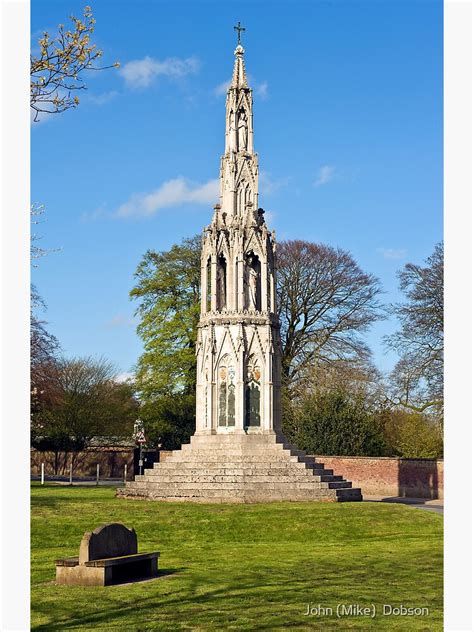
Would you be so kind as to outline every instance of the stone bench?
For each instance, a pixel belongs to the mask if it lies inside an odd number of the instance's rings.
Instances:
[[[137,553],[137,537],[134,529],[129,529],[118,522],[104,525],[84,534],[80,546],[79,556],[56,560],[56,581],[61,584],[76,585],[99,585],[103,586],[135,580],[156,577],[158,573],[158,562],[159,552],[145,553]]]

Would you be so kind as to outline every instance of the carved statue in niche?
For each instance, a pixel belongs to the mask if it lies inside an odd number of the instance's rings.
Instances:
[[[216,280],[217,308],[220,311],[226,307],[226,263],[224,257],[219,257],[218,261],[217,270]]]
[[[245,272],[244,278],[245,282],[246,308],[253,310],[258,310],[258,273],[255,266],[253,256],[249,255],[246,259]]]
[[[248,133],[247,117],[244,109],[239,110],[238,123],[238,145],[239,151],[247,151]]]

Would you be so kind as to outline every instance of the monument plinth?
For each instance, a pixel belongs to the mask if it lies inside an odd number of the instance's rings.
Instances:
[[[227,91],[225,149],[220,166],[220,201],[215,207],[211,223],[203,231],[201,265],[201,304],[197,344],[196,431],[190,442],[167,459],[117,492],[121,496],[157,499],[229,502],[246,502],[272,500],[362,500],[361,492],[303,453],[288,444],[281,431],[281,351],[280,328],[276,307],[275,262],[275,235],[268,230],[258,198],[258,158],[254,150],[253,108],[252,91],[247,82],[239,24],[239,43],[236,48],[232,81]]]

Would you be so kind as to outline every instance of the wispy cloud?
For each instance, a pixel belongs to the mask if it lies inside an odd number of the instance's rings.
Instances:
[[[220,96],[225,95],[231,83],[231,77],[227,80],[222,82],[222,83],[215,87],[213,91],[215,96]]]
[[[108,329],[113,329],[121,327],[130,327],[135,325],[136,323],[134,319],[130,317],[120,313],[112,317],[112,318],[105,322],[105,327]]]
[[[133,194],[128,201],[121,205],[118,209],[115,215],[122,218],[134,216],[151,216],[161,209],[186,204],[208,204],[217,203],[219,196],[219,180],[210,180],[206,183],[202,184],[197,184],[189,181],[182,177],[180,177],[164,182],[160,187],[149,193],[143,193]]]
[[[91,211],[86,211],[82,213],[80,217],[81,221],[85,222],[94,221],[103,218],[112,217],[113,215],[110,210],[107,209],[107,205],[104,201],[102,204],[98,206],[95,210]]]
[[[257,83],[255,86],[255,92],[257,96],[264,100],[268,97],[268,82],[266,81],[261,82],[263,83]]]
[[[378,248],[377,251],[380,254],[386,259],[391,260],[400,260],[405,258],[407,254],[406,249],[381,248]]]
[[[145,88],[150,86],[158,76],[163,76],[176,78],[195,73],[199,70],[199,61],[194,57],[184,59],[176,58],[168,58],[162,61],[147,56],[142,59],[130,61],[126,63],[120,68],[119,73],[124,79],[128,87],[135,88]]]
[[[286,177],[278,178],[274,179],[268,172],[262,171],[259,176],[259,184],[260,192],[267,195],[271,195],[280,189],[288,185],[291,177]]]
[[[272,211],[266,211],[264,215],[265,223],[266,221],[267,226],[271,227],[275,221],[276,213]]]
[[[112,91],[108,91],[98,94],[87,94],[85,98],[86,101],[94,104],[100,106],[113,100],[119,93],[119,92],[115,90],[110,90]]]
[[[264,100],[268,97],[268,81],[259,82],[249,75],[248,80],[250,87],[252,87],[255,95]],[[231,83],[232,79],[233,78],[229,78],[218,85],[214,88],[213,92],[215,96],[221,96],[225,95]]]
[[[129,372],[123,372],[115,376],[115,381],[120,383],[124,383],[129,381],[133,381],[135,379],[135,375],[133,373]]]
[[[330,182],[334,178],[335,172],[335,166],[323,165],[325,166],[320,167],[318,171],[317,176],[314,182],[314,186],[317,187],[322,186]]]

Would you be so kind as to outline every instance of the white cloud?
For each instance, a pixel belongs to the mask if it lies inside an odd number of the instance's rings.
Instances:
[[[274,223],[276,215],[274,212],[270,211],[265,211],[265,213],[264,218],[266,223],[269,227]]]
[[[393,260],[400,260],[405,258],[407,254],[406,249],[381,248],[378,248],[377,251],[379,253],[386,259]]]
[[[124,326],[128,327],[136,324],[134,319],[119,313],[112,317],[110,320],[106,321],[105,325],[107,329],[111,329]]]
[[[129,372],[123,372],[115,376],[115,381],[121,383],[126,382],[130,380],[134,380],[135,376],[133,373]]]
[[[97,220],[103,218],[109,217],[112,215],[111,212],[107,210],[107,204],[104,202],[98,207],[93,211],[83,212],[80,217],[81,221],[87,222]]]
[[[259,177],[259,184],[260,192],[267,195],[271,195],[281,188],[287,186],[291,178],[287,177],[273,179],[269,173],[261,170]]]
[[[128,86],[134,88],[145,88],[151,85],[154,80],[159,76],[180,77],[198,72],[199,64],[197,59],[193,57],[184,59],[174,58],[168,58],[162,61],[147,56],[142,59],[128,62],[119,69],[119,73],[124,79]]]
[[[255,81],[252,76],[248,75],[248,80],[249,86],[253,88],[255,95],[264,100],[268,97],[268,81],[259,82]],[[222,96],[226,94],[229,87],[232,81],[232,78],[227,79],[229,80],[224,81],[214,88],[213,92],[215,96]]]
[[[133,194],[128,201],[121,205],[118,209],[116,215],[120,217],[141,216],[149,216],[154,215],[159,209],[186,204],[209,204],[216,203],[219,198],[219,179],[211,180],[204,184],[196,184],[189,181],[182,177],[179,177],[174,179],[164,182],[159,188],[149,193],[145,193]]]
[[[268,83],[269,82],[265,81],[261,83],[257,83],[255,86],[255,92],[257,96],[258,96],[264,100],[268,97]]]
[[[117,90],[109,91],[94,95],[95,94],[87,94],[86,99],[89,102],[101,106],[115,98],[119,94]]]
[[[317,187],[325,185],[333,179],[335,172],[335,167],[327,165],[323,165],[325,166],[320,167],[318,171],[316,179],[314,182],[314,186]]]
[[[220,96],[225,95],[232,81],[231,78],[223,82],[214,88],[214,91],[213,91],[216,96]]]

